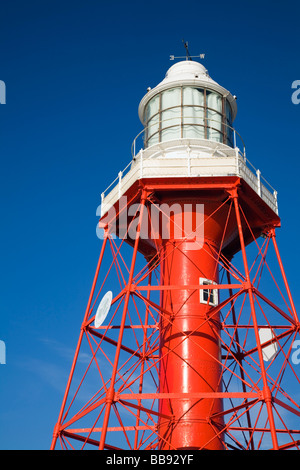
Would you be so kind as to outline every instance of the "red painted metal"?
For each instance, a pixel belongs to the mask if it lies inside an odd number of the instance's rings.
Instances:
[[[160,449],[198,449],[202,447],[215,450],[223,449],[221,436],[215,437],[215,428],[220,429],[224,426],[222,417],[214,420],[213,415],[222,411],[222,399],[213,397],[205,400],[193,398],[193,392],[221,392],[220,325],[219,311],[210,318],[209,312],[210,308],[209,304],[200,303],[198,290],[178,289],[164,292],[162,298],[162,307],[171,312],[171,318],[162,317],[160,324],[161,333],[160,348],[161,361],[159,378],[160,384],[160,392],[186,393],[189,397],[181,400],[177,398],[160,401],[160,411],[165,414],[172,413],[172,420],[161,418],[158,423],[160,431],[164,438],[160,443]],[[219,203],[196,199],[191,204],[190,218],[195,219],[196,204],[203,202],[205,233],[202,243],[177,239],[165,240],[160,251],[162,271],[162,284],[165,288],[170,285],[199,285],[199,277],[207,279],[219,284],[218,262],[213,253],[219,250],[228,208],[217,211]],[[182,209],[179,214],[184,213],[184,203],[180,202]],[[180,203],[173,199],[169,204]],[[177,224],[174,216],[170,221]],[[190,339],[185,340],[188,334]]]
[[[74,448],[174,450],[179,449],[300,449],[299,428],[300,407],[294,395],[299,385],[299,375],[293,360],[294,342],[299,336],[299,322],[275,237],[275,229],[280,226],[280,219],[244,181],[235,177],[142,180],[128,190],[128,207],[138,202],[135,215],[128,219],[128,227],[136,226],[136,238],[115,239],[111,231],[120,215],[116,204],[115,216],[104,216],[100,222],[105,229],[105,236],[62,405],[54,432],[51,448]],[[197,203],[204,207],[204,235],[202,241],[179,237],[175,229],[180,223],[178,214],[162,214],[162,224],[170,225],[169,236],[164,238],[160,229],[157,238],[145,237],[144,220],[149,220],[148,231],[153,228],[153,207],[159,208],[161,203],[182,205],[189,203],[190,219],[195,230]],[[107,290],[113,290],[113,301],[107,321],[97,329],[93,325],[97,304]],[[218,302],[211,306],[209,286],[199,284],[200,277],[215,282],[210,286],[218,292]],[[278,348],[276,356],[269,362],[264,361],[264,348],[275,342]],[[260,343],[259,330],[271,327],[274,337],[264,344]],[[200,303],[200,293],[206,293],[207,303]]]

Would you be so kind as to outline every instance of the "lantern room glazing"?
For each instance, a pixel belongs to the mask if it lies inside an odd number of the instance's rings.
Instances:
[[[215,91],[195,86],[176,86],[165,90],[155,95],[147,104],[144,111],[145,139],[144,146],[148,147],[158,143],[170,140],[184,138],[206,139],[217,142],[223,143],[231,147],[234,146],[233,138],[232,117],[232,111],[231,106],[227,99],[219,93]]]

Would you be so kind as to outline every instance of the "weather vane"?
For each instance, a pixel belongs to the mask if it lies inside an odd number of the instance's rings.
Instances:
[[[191,56],[188,49],[188,42],[185,42],[183,39],[182,41],[186,50],[186,56],[181,56],[175,57],[174,55],[170,55],[170,60],[186,58],[184,59],[188,60],[192,60],[193,58],[197,58],[204,59],[205,55],[206,54],[201,54],[197,56]]]

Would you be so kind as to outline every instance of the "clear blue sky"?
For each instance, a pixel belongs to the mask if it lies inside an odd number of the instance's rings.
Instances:
[[[94,273],[101,242],[96,236],[96,211],[101,193],[130,160],[130,145],[142,128],[137,115],[138,105],[148,86],[156,86],[170,66],[169,54],[184,55],[182,38],[189,42],[191,55],[206,53],[204,64],[212,77],[238,97],[238,114],[234,125],[244,139],[249,159],[278,191],[280,216],[282,220],[278,241],[296,305],[300,302],[298,283],[299,252],[298,248],[299,214],[300,105],[293,105],[291,83],[300,78],[299,1],[278,2],[261,0],[202,2],[198,0],[151,1],[55,0],[10,0],[1,4],[0,29],[0,79],[6,82],[7,104],[0,106],[1,252],[0,339],[6,343],[7,363],[0,366],[0,449],[48,449],[59,410]]]

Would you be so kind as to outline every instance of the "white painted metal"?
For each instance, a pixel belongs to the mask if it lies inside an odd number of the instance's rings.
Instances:
[[[224,144],[202,139],[179,139],[158,144],[140,151],[136,156],[117,177],[114,181],[101,195],[101,215],[105,214],[126,191],[138,180],[142,178],[161,177],[168,178],[210,176],[237,176],[243,179],[269,206],[278,215],[277,193],[263,178],[261,173],[257,171],[238,148],[233,149]]]
[[[162,81],[154,88],[150,88],[147,94],[143,98],[140,103],[138,112],[141,121],[144,125],[143,119],[145,106],[156,94],[173,86],[179,86],[181,85],[203,87],[217,92],[226,97],[232,107],[233,119],[234,121],[237,111],[236,100],[230,92],[220,85],[210,77],[206,69],[202,64],[195,61],[180,61],[169,68],[163,81]]]
[[[112,295],[113,295],[111,291],[108,291],[103,297],[99,305],[95,316],[95,320],[94,322],[95,328],[99,328],[103,323],[107,316],[111,306],[112,299]]]
[[[268,362],[272,360],[276,354],[278,349],[278,345],[276,341],[267,345],[262,348],[262,352],[264,361]],[[275,337],[271,329],[269,328],[262,328],[259,330],[260,344],[262,345],[267,342],[271,340]]]

